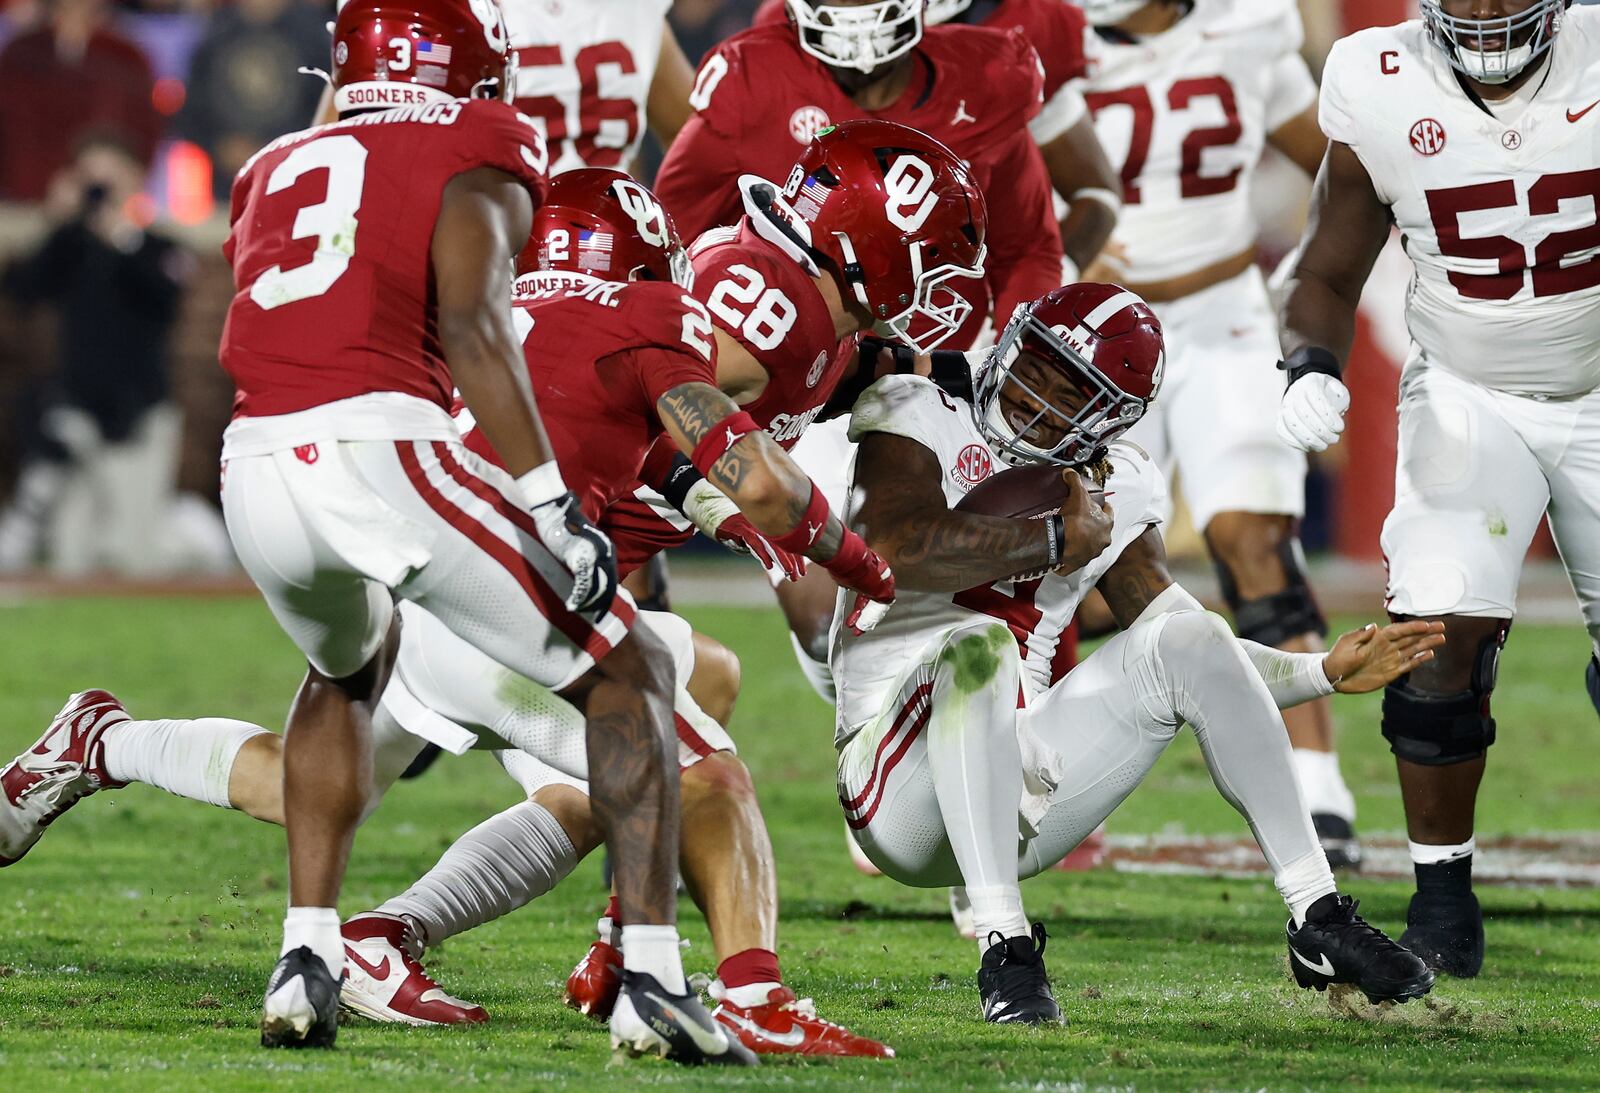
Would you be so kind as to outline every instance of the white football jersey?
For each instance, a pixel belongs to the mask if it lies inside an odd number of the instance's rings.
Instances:
[[[1112,239],[1127,253],[1127,282],[1136,284],[1185,275],[1251,248],[1257,235],[1248,188],[1267,135],[1316,103],[1317,87],[1299,52],[1304,32],[1294,0],[1197,0],[1192,10],[1168,31],[1133,42],[1106,39],[1085,91],[1099,138],[1122,177],[1124,206]]]
[[[517,109],[545,124],[551,159],[551,174],[585,166],[630,170],[646,128],[646,101],[657,64],[669,0],[504,0],[502,6],[510,41],[518,56]]]
[[[1568,10],[1543,70],[1509,99],[1480,106],[1470,99],[1420,21],[1362,31],[1336,43],[1324,69],[1321,123],[1329,139],[1349,145],[1363,163],[1381,200],[1389,205],[1414,269],[1406,306],[1409,330],[1425,361],[1488,387],[1519,394],[1562,396],[1588,392],[1600,383],[1600,108],[1600,8],[1574,7]]]
[[[836,611],[830,661],[838,693],[836,743],[840,747],[863,725],[879,715],[899,675],[941,632],[981,614],[1005,622],[1016,638],[1024,659],[1024,684],[1029,696],[1044,692],[1060,673],[1055,662],[1061,639],[1080,602],[1126,547],[1147,528],[1160,523],[1166,503],[1166,485],[1160,469],[1135,445],[1121,441],[1111,444],[1109,457],[1113,472],[1104,492],[1115,518],[1111,546],[1086,566],[1066,577],[1054,574],[1030,581],[1005,581],[953,594],[901,590],[883,620],[865,635],[852,635],[840,621],[845,611]],[[851,413],[850,440],[858,442],[869,432],[886,432],[913,440],[933,451],[943,470],[943,491],[952,507],[977,484],[1007,466],[986,442],[976,426],[972,405],[948,395],[927,378],[897,374],[880,380],[863,394]],[[853,602],[854,593],[841,592],[840,606]]]

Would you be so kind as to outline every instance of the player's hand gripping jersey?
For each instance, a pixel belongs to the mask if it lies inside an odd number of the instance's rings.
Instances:
[[[243,167],[232,191],[232,230],[224,249],[234,269],[236,291],[221,339],[221,362],[238,387],[237,418],[290,414],[361,395],[396,392],[448,410],[453,386],[440,348],[433,297],[431,243],[444,188],[454,176],[480,167],[495,168],[523,182],[537,206],[543,192],[546,151],[537,130],[509,106],[495,100],[455,100],[365,114],[278,138]],[[318,435],[346,439],[420,439],[414,413],[405,421],[383,411],[350,408]]]
[[[630,170],[646,127],[646,102],[655,71],[670,0],[508,0],[502,5],[510,42],[519,62],[515,107],[543,122],[552,152],[551,174],[586,166]]]
[[[1293,0],[1200,0],[1172,29],[1133,42],[1104,30],[1101,54],[1085,90],[1101,143],[1121,173],[1124,203],[1112,242],[1126,251],[1126,282],[1146,284],[1188,274],[1248,249],[1255,242],[1256,226],[1250,205],[1249,181],[1269,134],[1316,102],[1317,88],[1299,53],[1304,32]]]
[[[1055,661],[1061,638],[1082,599],[1130,543],[1161,518],[1167,499],[1162,471],[1136,446],[1118,440],[1109,446],[1109,459],[1113,472],[1104,490],[1115,521],[1110,546],[1089,564],[1068,575],[1050,574],[1039,580],[1001,582],[953,594],[900,590],[894,605],[872,631],[858,636],[835,624],[831,665],[838,689],[837,746],[842,746],[860,727],[879,716],[906,664],[919,655],[938,634],[975,617],[988,616],[1004,622],[1015,636],[1023,658],[1023,701],[1046,690],[1058,676]],[[913,376],[890,376],[879,381],[858,400],[851,418],[851,439],[858,442],[869,432],[884,432],[914,440],[934,453],[943,469],[943,491],[951,507],[1005,463],[979,432],[971,404],[948,396],[930,380]]]
[[[1379,198],[1389,206],[1415,270],[1407,302],[1408,329],[1426,361],[1485,386],[1515,393],[1559,397],[1589,392],[1600,382],[1600,110],[1592,109],[1600,94],[1600,9],[1572,7],[1550,49],[1548,65],[1508,98],[1483,108],[1470,99],[1420,21],[1359,32],[1335,44],[1325,68],[1320,122],[1329,139],[1348,145],[1362,161]]]
[[[800,151],[820,128],[851,119],[872,117],[903,124],[934,137],[967,162],[994,215],[987,236],[986,282],[998,317],[1059,285],[1061,252],[1048,175],[1026,125],[1039,111],[1043,77],[1035,50],[1017,33],[980,27],[929,26],[910,58],[916,67],[906,93],[890,107],[876,112],[860,109],[836,83],[826,65],[801,50],[796,31],[784,24],[749,29],[725,41],[702,62],[691,101],[696,112],[670,148],[657,180],[656,193],[686,234],[730,223],[742,213],[736,180],[746,173],[781,183]],[[989,306],[979,298],[969,322],[946,348],[969,344]],[[907,179],[908,206],[916,199],[915,180]],[[965,296],[977,287],[958,285]]]

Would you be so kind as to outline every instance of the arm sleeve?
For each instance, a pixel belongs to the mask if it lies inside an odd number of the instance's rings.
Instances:
[[[986,279],[994,302],[993,321],[1002,327],[1017,305],[1036,298],[1061,285],[1063,251],[1054,212],[1048,174],[1036,145],[1027,131],[1019,130],[1008,142],[992,171],[987,194],[989,208],[1002,214],[990,217]]]
[[[1281,57],[1272,67],[1266,104],[1265,128],[1269,134],[1316,104],[1318,95],[1316,82],[1304,60],[1298,53],[1290,52]]]

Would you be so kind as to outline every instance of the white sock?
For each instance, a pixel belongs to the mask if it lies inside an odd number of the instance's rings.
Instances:
[[[340,931],[341,924],[337,909],[321,907],[291,907],[287,911],[284,923],[284,936],[280,957],[301,946],[309,947],[325,964],[336,981],[342,976],[344,965],[343,943]]]
[[[1280,867],[1274,874],[1274,882],[1290,911],[1296,928],[1303,924],[1306,910],[1323,896],[1336,893],[1337,887],[1320,846],[1314,854],[1309,853]]]
[[[751,1008],[768,1004],[772,991],[780,988],[784,985],[779,982],[762,982],[747,984],[731,988],[724,985],[720,979],[713,982],[709,992],[714,999],[727,1001],[736,1006],[744,1008]]]
[[[189,720],[126,721],[107,730],[102,738],[104,763],[108,774],[116,781],[146,783],[176,795],[222,807],[231,807],[228,790],[232,769],[240,748],[250,739],[268,731],[260,726],[226,718],[204,718]]]
[[[1355,820],[1355,801],[1342,777],[1336,753],[1294,748],[1291,754],[1296,779],[1309,811],[1313,814],[1332,814],[1350,822]]]
[[[625,970],[650,974],[671,994],[684,994],[687,988],[682,967],[678,933],[674,925],[639,925],[625,924],[622,928],[622,951]]]
[[[1020,887],[1012,884],[980,887],[967,886],[966,891],[972,910],[980,954],[988,949],[990,933],[997,932],[1003,937],[1028,936],[1029,925],[1023,909]]]
[[[1435,865],[1456,861],[1469,856],[1475,852],[1475,835],[1463,843],[1441,845],[1423,844],[1407,841],[1412,861],[1418,865]]]
[[[569,874],[578,862],[575,850],[565,830],[547,809],[530,801],[524,801],[484,821],[453,842],[433,868],[406,891],[377,907],[378,912],[410,918],[431,945],[509,913],[546,893]]]
[[[835,704],[837,697],[837,689],[828,662],[813,659],[792,631],[788,635],[798,663],[804,676],[815,692],[824,702],[831,706]]]

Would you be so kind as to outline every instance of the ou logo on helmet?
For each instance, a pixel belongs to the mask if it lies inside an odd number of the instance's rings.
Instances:
[[[479,22],[484,32],[486,43],[497,52],[505,52],[508,47],[508,35],[499,6],[492,0],[468,0],[471,11]]]
[[[653,196],[640,184],[630,179],[619,179],[613,185],[612,190],[622,209],[633,221],[645,242],[658,247],[665,247],[671,244],[665,212]]]
[[[884,176],[886,193],[886,214],[890,223],[904,232],[914,232],[920,229],[937,203],[937,195],[932,192],[935,176],[933,169],[923,160],[913,155],[903,154],[896,158]]]

